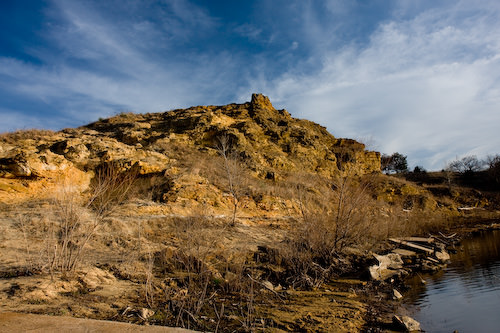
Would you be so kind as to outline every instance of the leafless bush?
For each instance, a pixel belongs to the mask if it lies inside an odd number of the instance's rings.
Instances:
[[[342,257],[343,252],[346,247],[366,241],[366,235],[370,230],[373,219],[370,209],[374,208],[374,202],[367,193],[368,183],[351,176],[340,176],[328,184],[328,191],[323,193],[323,200],[319,202],[313,202],[313,196],[304,191],[305,187],[299,186],[296,191],[296,198],[300,200],[301,205],[302,217],[289,234],[289,238],[284,244],[282,251],[285,263],[288,267],[291,283],[311,287],[317,287],[327,278],[345,269]]]
[[[229,192],[231,195],[233,202],[233,208],[231,221],[231,225],[235,225],[236,216],[239,202],[241,194],[240,182],[242,177],[241,173],[242,171],[239,165],[240,162],[235,151],[232,149],[229,137],[227,135],[223,135],[218,138],[218,143],[216,148],[219,154],[223,160],[223,168],[225,172],[228,185]]]
[[[53,203],[54,213],[53,220],[49,227],[47,238],[47,253],[50,272],[59,271],[66,272],[74,270],[81,257],[84,246],[93,233],[91,218],[89,215],[89,211],[85,208],[79,193],[75,190],[68,187],[62,187],[59,192]]]
[[[137,176],[137,171],[133,169],[122,171],[117,163],[108,163],[97,168],[95,176],[90,185],[86,206],[92,209],[96,217],[96,222],[100,222],[111,214],[119,205],[125,201],[134,183]]]
[[[214,225],[214,221],[202,215],[196,215],[185,218],[178,218],[174,220],[174,236],[178,240],[177,249],[170,260],[175,269],[179,269],[185,272],[185,279],[180,282],[180,289],[172,293],[172,290],[164,290],[164,295],[169,304],[170,310],[176,314],[175,324],[183,327],[200,326],[199,316],[203,308],[208,306],[208,302],[214,297],[214,294],[209,292],[214,289],[214,283],[222,279],[216,268],[217,262],[213,261],[218,255],[217,243],[220,241],[224,228],[215,230]]]
[[[46,239],[47,243],[46,251],[50,271],[72,272],[81,262],[86,246],[106,218],[125,200],[135,178],[135,172],[122,173],[115,164],[107,164],[97,169],[96,174],[90,185],[90,189],[86,195],[82,195],[77,189],[67,184],[62,186],[53,201],[54,215],[47,231]]]
[[[242,330],[252,331],[255,326],[256,315],[255,300],[256,291],[250,277],[251,273],[246,265],[245,260],[240,257],[232,260],[220,245],[223,241],[229,225],[208,217],[201,211],[191,216],[174,218],[169,225],[169,229],[175,241],[175,246],[158,252],[154,256],[154,268],[150,269],[151,277],[146,276],[145,285],[150,291],[146,294],[148,301],[154,305],[159,305],[159,311],[164,312],[165,318],[163,324],[180,326],[186,328],[211,331],[219,331],[229,322],[228,315],[237,316]]]

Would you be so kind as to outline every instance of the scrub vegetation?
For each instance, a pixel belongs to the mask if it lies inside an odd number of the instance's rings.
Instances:
[[[253,95],[251,103],[201,107],[144,115],[122,114],[76,129],[66,129],[60,132],[36,131],[5,133],[0,136],[0,228],[1,259],[0,270],[0,310],[53,314],[181,327],[205,331],[358,331],[367,323],[368,307],[361,295],[370,288],[366,280],[366,266],[374,261],[373,254],[389,249],[388,238],[431,234],[481,219],[498,218],[498,156],[490,158],[487,166],[477,170],[447,168],[441,172],[428,172],[420,168],[410,172],[402,169],[387,175],[381,172],[380,154],[366,150],[362,144],[352,140],[335,138],[319,125],[290,117],[286,110],[275,110],[265,96]],[[400,153],[391,161],[406,159]]]

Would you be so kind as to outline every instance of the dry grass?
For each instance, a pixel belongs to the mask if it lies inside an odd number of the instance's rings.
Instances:
[[[156,252],[152,257],[147,255],[148,251],[144,250],[146,254],[142,256],[146,273],[144,279],[145,300],[148,305],[156,310],[157,314],[153,320],[158,324],[179,326],[193,329],[217,331],[228,331],[223,327],[231,325],[228,321],[228,316],[232,315],[238,318],[241,331],[253,331],[257,319],[254,304],[255,291],[250,268],[241,257],[231,257],[221,245],[230,225],[221,221],[208,218],[201,211],[191,216],[174,218],[164,221],[163,225],[165,234],[171,235],[173,245]]]
[[[0,133],[0,143],[13,144],[19,143],[19,141],[29,140],[33,140],[37,141],[46,137],[54,136],[55,132],[50,130],[32,129],[28,129],[24,130],[19,130],[11,132]]]
[[[17,225],[22,234],[25,245],[25,253],[30,269],[42,272],[47,271],[51,273],[58,272],[73,272],[82,263],[87,245],[112,212],[124,201],[135,177],[133,173],[122,174],[114,165],[106,165],[97,170],[88,192],[84,194],[80,193],[79,189],[66,182],[61,184],[53,199],[48,202],[40,202],[39,205],[47,206],[40,209],[41,219],[31,216],[19,215]],[[37,250],[29,248],[33,237],[37,240]]]

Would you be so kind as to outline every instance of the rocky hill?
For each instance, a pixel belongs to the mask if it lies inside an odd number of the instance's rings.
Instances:
[[[242,166],[241,171],[252,178],[274,181],[288,177],[294,173],[309,173],[331,178],[348,171],[352,174],[361,175],[380,171],[380,153],[366,151],[364,145],[351,139],[337,139],[323,127],[310,121],[293,118],[286,110],[276,110],[266,96],[255,93],[249,103],[220,106],[200,106],[158,113],[138,114],[128,113],[97,121],[86,126],[54,132],[46,131],[27,131],[4,134],[0,141],[0,197],[12,199],[14,193],[20,196],[34,188],[39,196],[40,189],[50,187],[63,175],[84,188],[93,175],[93,170],[104,163],[116,162],[123,170],[135,168],[142,178],[165,177],[164,181],[156,186],[165,192],[153,196],[181,200],[183,195],[193,200],[193,192],[185,189],[195,183],[213,187],[204,193],[213,196],[214,191],[222,195],[224,191],[215,179],[210,179],[217,170],[203,170],[202,161],[217,159],[217,147],[221,137],[226,137],[229,147]],[[194,200],[205,200],[198,195]]]

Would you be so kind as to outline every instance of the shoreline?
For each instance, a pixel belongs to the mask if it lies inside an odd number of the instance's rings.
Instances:
[[[393,282],[387,281],[376,281],[372,280],[368,282],[363,293],[363,301],[367,306],[366,324],[360,328],[360,332],[378,332],[386,330],[394,330],[399,331],[393,322],[393,317],[401,314],[397,312],[405,298],[395,299],[394,294],[394,290],[403,291],[408,291],[410,287],[406,284],[407,280],[418,276],[424,272],[431,272],[431,270],[424,271],[416,269],[412,269],[409,274],[394,279]],[[487,231],[500,230],[500,218],[493,218],[483,219],[476,217],[471,217],[476,220],[468,222],[466,225],[455,226],[444,231],[451,234],[456,234],[453,239],[447,247],[449,249],[459,247],[463,240],[481,232]],[[445,268],[450,261],[445,262],[447,263],[436,265],[440,268],[433,270],[436,272]]]

